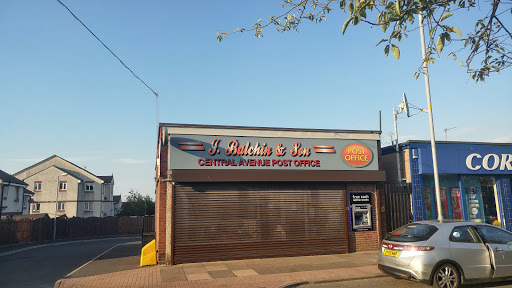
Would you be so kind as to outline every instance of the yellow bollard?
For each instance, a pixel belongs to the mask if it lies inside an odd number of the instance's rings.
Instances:
[[[157,264],[156,247],[156,243],[155,240],[153,240],[150,242],[142,248],[140,263],[140,266],[144,266],[155,265]]]

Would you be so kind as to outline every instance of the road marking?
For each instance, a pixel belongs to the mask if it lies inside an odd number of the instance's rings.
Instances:
[[[64,277],[62,278],[67,278],[77,271],[79,270],[93,261],[105,254],[114,248],[122,244],[123,243],[118,243],[104,252],[94,258],[81,266],[76,269],[68,274]]]
[[[139,237],[141,236],[131,236],[129,237],[116,237],[108,238],[92,239],[88,240],[70,241],[55,243],[46,244],[28,247],[16,250],[0,253],[0,257],[18,253],[21,252],[38,248],[46,247],[51,246],[55,246],[74,243],[81,243],[99,241],[105,240],[120,239],[127,239]]]

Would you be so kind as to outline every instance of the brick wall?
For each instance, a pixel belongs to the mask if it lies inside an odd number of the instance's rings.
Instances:
[[[380,246],[380,236],[382,232],[379,233],[378,229],[382,230],[381,224],[383,219],[380,209],[382,201],[382,196],[377,197],[377,190],[381,191],[383,189],[377,189],[376,184],[347,184],[346,188],[347,194],[347,205],[349,205],[349,193],[354,192],[372,192],[372,211],[373,231],[355,232],[351,231],[351,218],[347,216],[349,250],[349,253],[355,252],[370,251],[378,250]],[[376,202],[378,198],[380,202]]]

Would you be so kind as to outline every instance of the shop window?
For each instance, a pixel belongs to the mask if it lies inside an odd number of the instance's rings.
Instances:
[[[40,192],[42,187],[42,182],[35,182],[34,185],[34,192]]]
[[[462,192],[464,199],[466,215],[467,219],[474,222],[483,222],[501,227],[501,221],[500,217],[498,196],[497,194],[495,178],[491,176],[468,176],[465,175],[461,176],[462,188]]]
[[[58,211],[64,211],[65,209],[65,203],[63,202],[58,202]]]
[[[458,175],[439,175],[439,179],[442,213],[444,219],[462,220],[463,216],[461,204],[461,195],[459,187],[459,179]],[[423,178],[424,193],[426,216],[427,219],[437,219],[437,203],[435,193],[435,184],[433,175],[424,175]]]
[[[59,191],[66,191],[67,189],[67,182],[63,181],[61,181],[59,185]]]

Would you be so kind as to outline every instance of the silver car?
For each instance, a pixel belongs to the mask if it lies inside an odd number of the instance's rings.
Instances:
[[[436,220],[416,222],[401,227],[387,234],[382,243],[378,256],[378,266],[381,271],[396,277],[422,282],[437,287],[459,287],[463,284],[508,280],[512,277],[512,233],[497,227],[487,224],[471,222],[446,220],[442,223]]]

